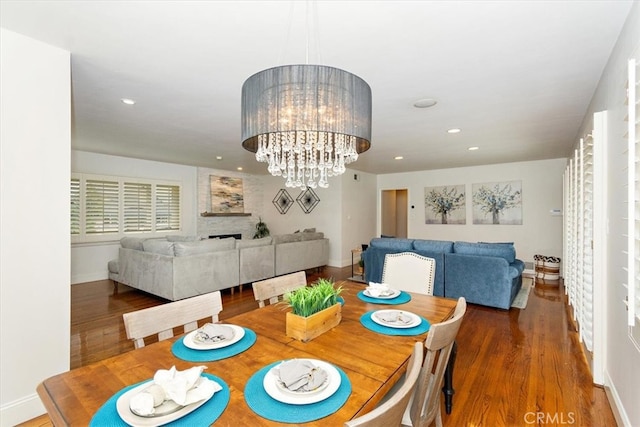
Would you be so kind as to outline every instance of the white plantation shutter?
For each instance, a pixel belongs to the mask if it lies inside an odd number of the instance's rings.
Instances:
[[[152,231],[152,185],[147,183],[124,182],[124,199],[123,208],[124,232],[145,232]]]
[[[577,323],[579,331],[579,337],[589,351],[593,351],[593,292],[593,179],[593,139],[589,136],[585,139],[581,139],[578,147],[565,172],[565,239],[565,252],[564,283],[569,303],[573,310],[573,318]]]
[[[85,234],[106,234],[119,232],[119,185],[118,181],[95,180],[91,179],[85,181]]]
[[[70,185],[70,223],[71,235],[79,235],[81,230],[81,226],[80,222],[81,218],[81,200],[80,196],[81,192],[80,187],[80,179],[72,177]]]
[[[162,235],[181,230],[181,185],[165,181],[158,181],[73,173],[70,182],[70,214],[71,218],[70,232],[74,243],[102,241],[112,241],[133,233],[150,237],[157,233]]]
[[[156,187],[156,202],[155,206],[156,210],[156,221],[155,225],[157,230],[180,230],[180,187],[176,185],[166,185],[158,184]]]
[[[628,205],[627,220],[628,224],[627,247],[627,271],[626,296],[625,302],[628,313],[629,336],[640,352],[640,158],[640,128],[639,124],[640,118],[640,111],[639,91],[640,85],[638,64],[637,59],[630,59],[628,63],[627,104],[628,113],[626,118],[628,129],[627,135],[628,181]]]

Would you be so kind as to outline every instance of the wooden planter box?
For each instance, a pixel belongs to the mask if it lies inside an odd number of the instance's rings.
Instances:
[[[330,307],[308,317],[304,317],[296,315],[291,312],[286,312],[286,335],[295,339],[305,342],[309,341],[336,326],[341,322],[341,304],[338,303]]]

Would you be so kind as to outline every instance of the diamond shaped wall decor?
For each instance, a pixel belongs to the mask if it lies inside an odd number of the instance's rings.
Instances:
[[[320,200],[316,194],[311,188],[307,188],[306,190],[300,193],[296,200],[302,209],[306,214],[310,213],[316,206]]]
[[[287,212],[294,202],[292,198],[286,190],[287,189],[281,189],[276,195],[272,202],[278,211],[282,214],[286,214]]]

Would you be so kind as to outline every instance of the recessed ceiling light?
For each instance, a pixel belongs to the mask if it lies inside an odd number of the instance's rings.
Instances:
[[[122,97],[121,102],[127,105],[133,105],[137,102],[135,100],[127,98],[123,98]]]
[[[216,156],[216,160],[221,160],[224,158],[221,156]]]
[[[468,150],[470,151],[474,151],[479,149],[479,147],[475,146],[471,146],[473,147],[469,147]]]
[[[403,158],[403,156],[397,156],[393,158],[396,160],[402,160]]]
[[[452,128],[446,131],[449,133],[452,134],[460,133],[461,131],[461,129],[457,128]]]
[[[437,104],[437,100],[430,98],[426,98],[415,101],[413,105],[417,108],[428,108],[433,106]]]
[[[238,172],[239,171],[242,171],[244,169],[241,167],[237,167]]]

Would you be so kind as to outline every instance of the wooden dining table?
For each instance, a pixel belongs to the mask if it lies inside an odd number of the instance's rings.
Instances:
[[[455,300],[412,293],[410,302],[399,305],[383,305],[367,303],[359,299],[357,294],[366,287],[358,282],[345,281],[336,283],[343,288],[342,320],[336,327],[306,343],[288,337],[285,332],[286,310],[283,305],[269,305],[230,318],[223,322],[249,328],[257,334],[256,342],[247,350],[232,357],[212,362],[195,363],[182,360],[173,355],[171,348],[177,337],[151,344],[128,352],[48,378],[37,387],[37,391],[54,425],[66,425],[83,426],[88,425],[92,417],[107,400],[125,387],[153,378],[156,371],[174,366],[180,371],[200,364],[206,366],[205,372],[215,375],[225,381],[230,390],[230,403],[214,424],[222,426],[237,426],[241,425],[262,426],[283,425],[258,416],[246,403],[243,392],[248,379],[261,368],[278,361],[295,358],[319,359],[341,368],[351,382],[352,391],[346,402],[337,412],[307,425],[341,425],[346,421],[366,413],[373,409],[404,373],[415,342],[425,340],[427,333],[413,336],[396,336],[380,334],[364,327],[360,321],[362,315],[372,310],[385,309],[399,309],[409,311],[426,318],[432,325],[452,317],[456,304]]]

